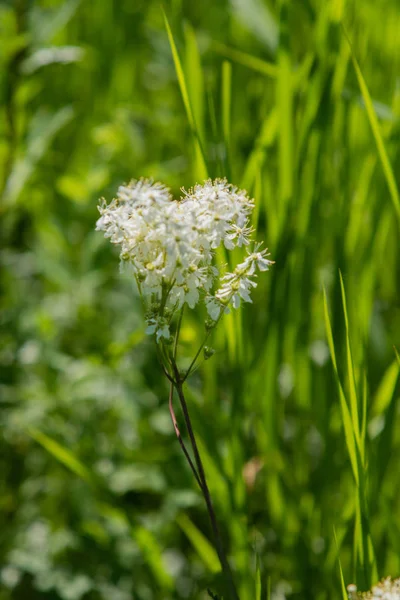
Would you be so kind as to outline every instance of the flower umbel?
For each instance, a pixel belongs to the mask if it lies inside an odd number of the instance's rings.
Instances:
[[[100,217],[97,222],[97,230],[103,231],[113,244],[120,246],[120,263],[129,265],[146,308],[147,333],[156,335],[157,342],[170,338],[171,324],[174,316],[185,304],[192,309],[202,300],[205,304],[210,318],[216,322],[223,311],[227,311],[230,304],[236,309],[242,301],[251,302],[251,291],[256,285],[256,271],[266,271],[271,264],[266,250],[260,250],[260,244],[255,245],[253,251],[249,251],[253,230],[250,226],[250,217],[254,204],[245,191],[240,190],[223,179],[209,180],[188,191],[182,190],[183,195],[180,200],[173,199],[168,189],[161,184],[143,179],[119,187],[116,198],[108,204],[103,200],[99,207]],[[217,249],[222,246],[230,251],[237,247],[246,246],[248,255],[242,263],[238,264],[232,273],[226,273],[216,264],[215,255]]]

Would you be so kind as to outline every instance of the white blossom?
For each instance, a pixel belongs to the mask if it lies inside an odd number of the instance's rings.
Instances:
[[[389,576],[373,587],[370,591],[363,593],[357,591],[357,587],[353,584],[350,584],[347,588],[349,599],[350,600],[400,600],[400,578],[393,580]]]
[[[267,250],[259,251],[259,244],[252,253],[248,253],[248,255],[242,263],[238,264],[233,273],[228,273],[222,277],[223,285],[216,291],[215,295],[216,299],[225,304],[232,302],[234,308],[239,308],[241,300],[252,303],[250,295],[252,288],[256,288],[257,284],[253,279],[256,275],[256,267],[263,271],[268,269],[273,262],[267,259]]]
[[[225,239],[225,246],[229,249],[231,249],[227,244],[231,245],[233,249],[235,245],[235,240],[238,247],[245,245],[247,245],[251,242],[249,236],[254,232],[254,228],[245,226],[241,227],[234,224],[229,229]]]
[[[229,184],[225,179],[209,180],[188,191],[182,190],[183,195],[180,200],[174,200],[166,186],[142,179],[119,187],[116,198],[108,204],[103,200],[99,207],[100,217],[97,222],[97,230],[101,230],[112,243],[119,246],[121,263],[126,264],[136,280],[139,291],[146,307],[147,333],[156,335],[157,341],[170,338],[172,320],[177,311],[186,304],[192,309],[201,301],[205,303],[210,319],[217,321],[222,311],[227,312],[229,303],[237,308],[241,301],[251,302],[251,291],[255,286],[256,270],[266,271],[271,263],[267,258],[266,250],[260,250],[260,244],[255,245],[252,253],[247,250],[247,257],[230,273],[223,274],[223,268],[216,265],[215,254],[217,248],[223,246],[228,250],[244,246],[249,247],[253,230],[248,223],[254,203],[245,192]]]
[[[261,245],[257,244],[254,250],[254,252],[250,254],[249,258],[257,268],[261,271],[267,271],[272,264],[274,264],[273,261],[267,259],[266,256],[268,256],[266,250],[260,252],[259,249]]]

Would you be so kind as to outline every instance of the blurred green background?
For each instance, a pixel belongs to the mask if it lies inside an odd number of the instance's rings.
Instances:
[[[217,352],[188,383],[188,396],[214,499],[242,600],[261,598],[329,600],[342,597],[340,564],[345,581],[365,589],[378,577],[400,574],[400,461],[399,366],[394,349],[400,342],[399,196],[396,179],[400,166],[400,9],[398,0],[200,0],[169,0],[163,4],[173,34],[170,40],[159,0],[36,0],[1,1],[0,7],[0,130],[1,256],[0,405],[0,600],[113,600],[206,599],[206,589],[219,590],[220,575],[204,505],[174,437],[167,406],[168,390],[157,361],[153,341],[145,334],[139,300],[127,275],[119,275],[117,254],[95,229],[98,197],[111,198],[119,184],[146,175],[168,184],[176,192],[209,176],[226,176],[256,198],[254,225],[277,264],[261,277],[252,304],[227,317],[213,344]],[[201,318],[192,313],[183,328],[184,353],[191,357],[202,334]],[[324,317],[323,287],[327,297],[337,363],[337,378],[329,354]],[[342,274],[347,302],[348,329],[344,315],[339,270]]]

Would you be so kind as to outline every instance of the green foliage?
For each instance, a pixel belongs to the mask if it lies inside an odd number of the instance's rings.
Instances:
[[[117,186],[133,177],[150,176],[168,183],[174,191],[207,177],[226,176],[256,198],[254,225],[259,239],[266,241],[276,265],[259,282],[253,304],[227,316],[209,344],[216,352],[188,379],[186,391],[225,545],[230,557],[241,600],[285,598],[343,599],[349,582],[363,590],[380,577],[400,573],[399,428],[400,253],[399,240],[400,105],[398,88],[400,11],[397,1],[237,0],[190,2],[183,0],[121,2],[65,0],[5,1],[0,5],[0,193],[1,197],[0,460],[0,600],[147,600],[221,597],[221,575],[202,499],[177,443],[168,412],[168,382],[164,380],[151,339],[145,335],[139,299],[127,274],[118,273],[118,258],[94,227],[98,197],[111,197]],[[204,335],[199,318],[189,312],[181,333],[183,367]]]

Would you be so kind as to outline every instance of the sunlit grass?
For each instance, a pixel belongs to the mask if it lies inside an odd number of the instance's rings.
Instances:
[[[93,583],[92,598],[106,598],[98,578],[136,592],[138,600],[205,598],[207,588],[218,590],[220,575],[207,519],[168,422],[168,391],[160,376],[156,357],[144,337],[139,305],[126,275],[115,273],[115,261],[93,232],[97,199],[128,179],[144,174],[167,182],[179,194],[180,185],[222,175],[248,190],[257,203],[252,219],[257,239],[265,240],[275,264],[269,278],[260,278],[251,306],[228,315],[211,342],[217,353],[200,367],[186,387],[205,467],[242,600],[285,597],[324,600],[345,598],[349,582],[365,590],[382,577],[400,573],[399,428],[400,315],[399,310],[399,97],[396,79],[400,64],[397,3],[317,2],[238,2],[220,5],[206,1],[196,8],[177,1],[116,10],[111,3],[99,2],[95,12],[84,2],[43,3],[27,24],[10,4],[2,8],[0,166],[3,189],[1,213],[5,328],[1,335],[5,439],[2,443],[4,472],[2,564],[15,564],[30,523],[42,520],[76,535],[79,548],[51,555],[48,569],[87,574]],[[43,45],[83,46],[82,62],[46,65],[28,76],[20,66],[26,55],[15,54],[22,43],[28,57]],[[17,562],[25,583],[0,591],[0,600],[27,598],[43,576]],[[202,319],[192,314],[182,330],[182,361],[189,360],[194,341],[202,336]],[[56,599],[64,600],[61,591],[51,586]]]

